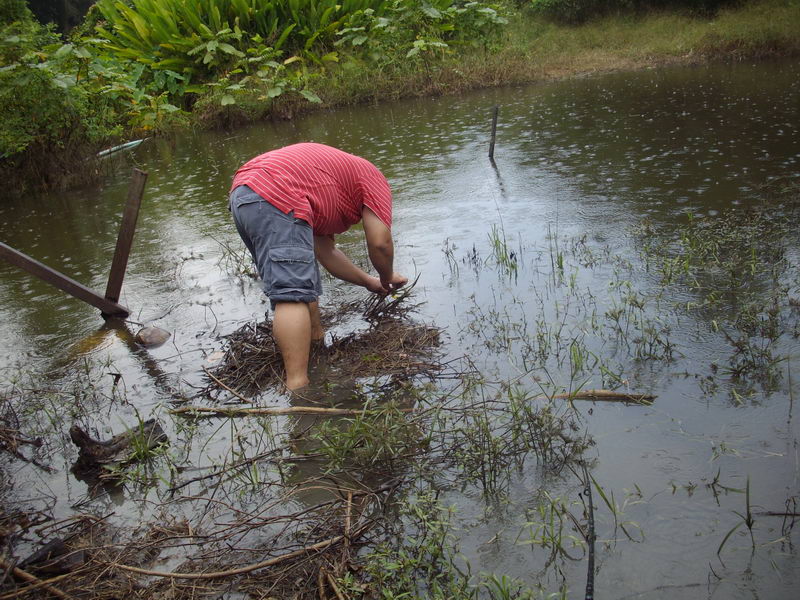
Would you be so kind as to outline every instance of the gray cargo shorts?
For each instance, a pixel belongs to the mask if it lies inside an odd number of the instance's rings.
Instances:
[[[268,202],[246,185],[233,189],[229,199],[229,205],[237,230],[252,256],[260,276],[265,294],[269,297],[273,310],[276,302],[315,302],[322,293],[322,287],[319,269],[314,253],[314,243],[312,227],[305,221],[294,217],[292,212],[286,214]]]

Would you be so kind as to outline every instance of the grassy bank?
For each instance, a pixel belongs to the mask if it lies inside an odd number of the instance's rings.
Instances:
[[[702,18],[676,13],[653,13],[641,15],[617,15],[575,26],[553,24],[524,10],[511,20],[502,43],[495,49],[476,51],[453,57],[447,57],[428,71],[411,70],[352,75],[341,71],[332,74],[332,84],[321,97],[327,105],[335,105],[370,100],[395,99],[402,96],[453,93],[476,88],[529,83],[611,71],[628,70],[676,64],[695,64],[713,61],[733,61],[798,56],[800,51],[800,1],[764,0],[721,11],[715,18]]]

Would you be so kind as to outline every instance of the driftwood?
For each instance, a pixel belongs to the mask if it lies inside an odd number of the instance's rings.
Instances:
[[[558,394],[552,397],[556,399],[585,400],[608,401],[629,402],[650,405],[656,397],[652,395],[624,393],[601,389],[595,389],[593,390],[584,390],[568,394]]]
[[[66,539],[58,538],[47,543],[20,563],[18,567],[38,573],[53,575],[68,573],[76,570],[87,562],[88,558],[84,549],[72,549]]]
[[[154,419],[150,419],[132,428],[105,441],[94,440],[82,429],[74,424],[69,431],[71,439],[80,448],[79,457],[75,469],[86,470],[123,466],[141,459],[141,455],[168,441],[167,436],[158,422]]]

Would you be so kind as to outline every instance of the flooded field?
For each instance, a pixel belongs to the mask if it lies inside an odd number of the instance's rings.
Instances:
[[[800,468],[795,404],[799,359],[800,64],[782,62],[615,74],[536,86],[333,111],[289,122],[147,142],[109,164],[102,186],[47,196],[4,199],[0,207],[3,241],[98,291],[104,289],[133,165],[149,174],[121,303],[132,310],[129,322],[105,324],[96,310],[0,263],[0,507],[3,558],[76,597],[186,598],[584,598],[591,585],[597,598],[794,598],[800,581],[796,547]],[[313,402],[289,399],[275,384],[267,306],[227,211],[226,194],[234,169],[259,152],[298,141],[324,142],[368,158],[384,171],[395,193],[396,270],[418,281],[395,315],[364,318],[365,291],[329,279],[321,303],[328,322],[327,351],[315,357]],[[102,441],[133,427],[131,463],[91,472],[74,467],[79,453],[69,436],[73,425]],[[55,538],[67,541],[70,578],[22,560]],[[158,326],[172,335],[160,348],[143,349],[131,337],[143,326]],[[337,238],[345,253],[367,265],[363,234],[356,229]],[[501,107],[494,163],[487,158],[491,113]],[[168,441],[151,445],[144,434],[148,419],[157,419]],[[0,597],[24,583],[6,578]]]

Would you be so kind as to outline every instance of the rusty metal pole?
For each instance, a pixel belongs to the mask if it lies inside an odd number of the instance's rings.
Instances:
[[[148,174],[138,169],[134,168],[131,182],[120,228],[105,294],[105,298],[113,302],[118,302],[132,243],[144,188]]]

